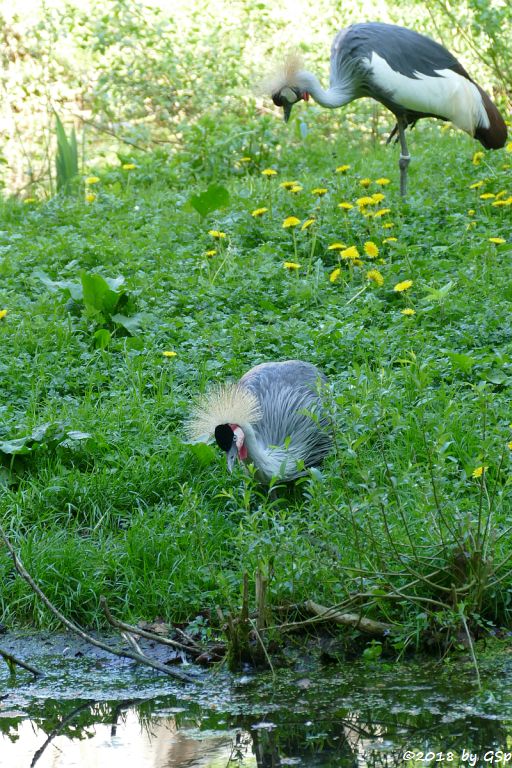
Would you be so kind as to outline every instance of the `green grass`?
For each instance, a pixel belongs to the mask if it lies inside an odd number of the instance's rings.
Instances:
[[[237,141],[222,142],[223,120],[212,131],[206,152],[203,136],[192,137],[179,155],[134,155],[135,169],[97,168],[96,200],[86,204],[84,187],[45,203],[2,202],[0,242],[0,305],[9,312],[0,323],[0,442],[27,437],[24,455],[3,454],[0,518],[27,568],[59,607],[86,626],[102,622],[97,598],[105,593],[113,610],[127,619],[192,619],[200,610],[238,606],[243,573],[262,565],[273,572],[270,591],[273,604],[295,603],[308,597],[327,604],[342,602],[352,593],[364,593],[370,615],[402,623],[409,637],[419,628],[450,624],[450,590],[475,580],[479,584],[458,595],[474,623],[508,622],[511,480],[512,293],[512,209],[479,198],[483,192],[512,194],[510,153],[488,153],[477,167],[471,159],[478,146],[465,136],[426,122],[411,134],[410,196],[405,204],[398,197],[397,149],[375,143],[345,116],[313,112],[307,137],[269,117],[252,118],[249,135],[261,135],[256,154],[225,119]],[[237,377],[258,362],[291,358],[312,361],[330,376],[337,446],[318,477],[307,478],[294,493],[269,494],[241,471],[228,475],[220,451],[185,446],[184,422],[192,400],[212,382]],[[81,271],[113,279],[122,274],[129,301],[122,313],[143,316],[133,337],[108,314],[69,300],[69,293],[41,282],[39,270],[54,280],[79,284]],[[4,549],[0,551],[1,607],[6,622],[51,625],[52,619],[16,574]],[[381,190],[374,182],[365,191],[359,179],[391,178],[383,191],[390,214],[368,219],[356,207],[344,214],[337,205]],[[192,194],[203,193],[212,179],[229,190],[229,205],[203,218],[187,203]],[[327,245],[336,241],[359,248],[363,266],[346,267],[334,283],[328,280],[340,259]],[[283,229],[284,218],[316,216],[316,223],[306,231]],[[364,256],[363,244],[370,240],[380,248],[377,263]],[[380,269],[385,283],[381,288],[365,278],[369,268]],[[279,186],[285,180],[298,180],[304,189],[295,195]],[[410,278],[413,287],[399,294],[392,287]],[[299,261],[299,271],[285,270],[284,261]],[[279,172],[270,179],[260,173],[269,165]],[[352,165],[346,175],[334,172],[342,162]],[[322,198],[310,194],[316,186],[329,189]],[[473,470],[488,465],[482,479],[472,477]],[[270,209],[262,217],[250,216],[258,206]],[[400,588],[408,598],[385,599]],[[50,423],[39,441],[34,429]],[[71,438],[69,431],[85,432],[89,438]],[[504,237],[505,244],[491,245],[492,236]],[[216,242],[209,229],[228,235]],[[410,318],[400,312],[408,306],[416,311]],[[485,181],[481,189],[468,189],[477,180]],[[443,610],[420,598],[443,602]]]

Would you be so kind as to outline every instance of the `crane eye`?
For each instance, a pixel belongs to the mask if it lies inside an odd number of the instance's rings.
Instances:
[[[234,432],[231,427],[227,424],[220,424],[215,429],[215,439],[219,447],[224,451],[229,451],[233,444],[236,440],[236,436]]]

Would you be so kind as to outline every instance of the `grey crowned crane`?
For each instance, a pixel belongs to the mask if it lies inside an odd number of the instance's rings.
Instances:
[[[190,438],[195,442],[207,442],[214,437],[220,448],[226,452],[228,468],[231,472],[237,456],[242,462],[251,462],[256,466],[258,478],[268,484],[272,478],[289,481],[303,475],[305,468],[319,465],[331,447],[330,422],[322,403],[322,390],[326,385],[325,376],[312,364],[295,360],[288,361],[262,363],[249,370],[238,382],[213,389],[196,407],[187,425]]]
[[[291,56],[282,71],[266,85],[276,105],[283,107],[285,121],[289,120],[292,104],[310,97],[323,107],[332,108],[342,106],[361,97],[371,97],[384,105],[395,115],[396,124],[387,142],[397,134],[402,148],[399,161],[401,194],[405,196],[407,187],[407,170],[410,159],[404,129],[424,117],[433,117],[449,121],[479,141],[487,149],[498,149],[506,145],[507,129],[503,118],[486,92],[475,82],[452,54],[440,44],[412,30],[390,24],[372,22],[354,24],[340,31],[333,40],[330,65],[330,87],[324,91],[315,75],[301,68],[300,58]]]

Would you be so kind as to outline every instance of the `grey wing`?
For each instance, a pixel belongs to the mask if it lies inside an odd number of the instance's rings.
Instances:
[[[331,447],[330,420],[326,414],[322,399],[322,389],[326,384],[326,377],[313,364],[292,360],[275,363],[265,363],[255,367],[242,377],[239,382],[256,394],[262,411],[262,420],[253,426],[259,438],[266,446],[282,446],[286,444],[292,452],[308,466],[319,464]]]
[[[449,69],[471,80],[466,71],[454,56],[444,47],[432,39],[407,28],[386,23],[374,22],[353,25],[339,32],[333,41],[331,66],[346,66],[347,61],[358,60],[364,70],[362,62],[370,59],[373,51],[385,60],[393,70],[411,79],[417,79],[417,73],[434,77],[440,76],[438,70]]]

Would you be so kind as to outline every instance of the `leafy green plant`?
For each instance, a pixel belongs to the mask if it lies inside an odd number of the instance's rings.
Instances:
[[[57,190],[66,192],[70,190],[71,183],[78,175],[78,153],[76,135],[74,127],[72,128],[68,138],[62,122],[57,114],[55,113],[57,146],[56,163],[56,170]]]
[[[68,309],[72,311],[81,310],[88,319],[92,320],[94,324],[108,326],[112,329],[121,328],[130,335],[134,335],[138,332],[142,318],[142,314],[136,313],[129,316],[120,312],[121,308],[125,310],[130,308],[130,297],[124,288],[124,277],[112,278],[105,278],[98,274],[81,271],[79,283],[73,281],[63,280],[54,281],[39,269],[35,274],[51,291],[61,290],[68,299]],[[107,346],[111,337],[110,331],[107,327],[96,330],[94,337],[99,347]]]

